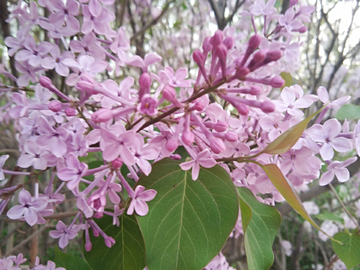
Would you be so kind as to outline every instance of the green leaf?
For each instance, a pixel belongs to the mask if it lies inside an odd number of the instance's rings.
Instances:
[[[292,85],[292,79],[293,81],[291,74],[286,72],[282,72],[281,74],[280,72],[280,76],[284,79],[285,83],[283,87],[282,86],[281,91],[284,87],[288,87]]]
[[[156,197],[148,203],[149,213],[145,216],[137,218],[145,240],[147,265],[150,270],[159,270],[164,269],[168,270],[181,269],[195,270],[201,269],[209,263],[220,251],[234,227],[238,217],[239,202],[236,190],[228,173],[219,165],[209,169],[201,168],[197,181],[192,180],[190,171],[183,171],[179,165],[181,163],[167,158],[153,164],[152,173],[148,176],[141,176],[137,184],[143,186],[147,189],[153,189],[157,191]]]
[[[359,106],[352,104],[345,104],[347,105],[343,105],[337,112],[335,117],[339,120],[341,121],[346,119],[350,120],[352,119],[356,119],[356,120],[360,119],[360,106]]]
[[[298,140],[300,138],[311,119],[323,110],[325,107],[322,108],[308,117],[299,123],[289,129],[283,133],[272,142],[264,149],[257,155],[264,153],[269,154],[282,154],[286,152],[292,148]]]
[[[86,270],[91,270],[90,266],[88,265],[86,261],[78,257],[73,256],[62,252],[57,247],[55,250],[55,259],[54,261],[56,265],[56,267],[63,267],[66,269]]]
[[[244,232],[244,240],[247,260],[249,269],[266,270],[270,268],[274,260],[274,256],[272,250],[272,245],[281,222],[281,214],[273,207],[262,203],[257,200],[251,191],[246,188],[238,188],[238,191],[240,199],[241,214]]]
[[[335,239],[343,243],[345,245],[341,245],[335,242],[332,242],[333,248],[338,257],[343,261],[348,269],[350,269],[360,264],[360,234],[356,233],[352,233],[340,232],[334,235],[334,239]]]
[[[87,252],[84,249],[84,255],[87,261],[93,270],[104,270],[102,269],[111,270],[143,270],[146,265],[145,260],[145,248],[142,235],[135,217],[124,214],[119,217],[120,223],[120,228],[113,224],[112,217],[106,216],[98,220],[97,223],[104,232],[115,239],[116,243],[110,248],[105,245],[103,237],[94,237],[91,233],[90,238],[92,243],[92,247],[91,251]],[[68,268],[72,270],[77,268]]]
[[[261,165],[267,175],[276,188],[289,204],[293,209],[317,229],[333,240],[334,239],[322,230],[320,228],[312,219],[305,209],[297,193],[293,188],[291,184],[285,177],[281,171],[276,164],[267,164],[265,165]]]
[[[323,221],[328,220],[334,221],[342,223],[344,223],[344,219],[342,218],[338,215],[334,213],[328,212],[324,213],[323,213],[315,215],[316,218]]]

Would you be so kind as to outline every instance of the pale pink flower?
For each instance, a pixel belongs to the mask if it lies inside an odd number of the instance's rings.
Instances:
[[[145,216],[148,212],[149,208],[146,202],[151,200],[155,198],[157,192],[156,191],[152,189],[148,190],[145,191],[145,187],[138,185],[135,189],[133,196],[132,194],[132,199],[129,207],[127,211],[127,215],[132,215],[134,211],[134,209],[136,213],[141,216]]]
[[[352,157],[343,162],[339,161],[332,161],[327,167],[327,172],[323,173],[319,181],[319,186],[324,186],[330,183],[331,183],[335,176],[336,176],[339,182],[345,182],[349,180],[350,176],[350,174],[346,167],[353,163],[357,160],[357,157]]]
[[[56,226],[56,230],[50,231],[49,234],[52,238],[56,239],[59,238],[59,247],[62,249],[68,245],[68,241],[69,239],[73,239],[79,234],[74,230],[66,227],[66,225],[61,221],[59,221]]]
[[[46,200],[42,199],[41,198],[37,199],[32,198],[30,193],[26,190],[24,190],[24,189],[20,191],[19,196],[19,203],[22,205],[18,205],[14,206],[7,212],[7,216],[11,219],[19,219],[23,217],[24,217],[27,223],[31,226],[32,226],[38,222],[38,213],[42,210],[46,208],[48,203]]]
[[[206,168],[210,168],[216,165],[216,162],[211,156],[210,150],[206,149],[196,155],[196,158],[190,161],[186,162],[180,164],[181,169],[186,171],[192,169],[192,179],[195,181],[198,177],[200,170],[200,165]]]

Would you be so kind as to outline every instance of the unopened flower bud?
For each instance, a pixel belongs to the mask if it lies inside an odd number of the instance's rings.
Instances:
[[[254,53],[253,58],[250,62],[248,66],[248,67],[251,71],[255,69],[260,65],[261,65],[264,60],[266,56],[264,52],[264,51],[261,50]]]
[[[228,123],[227,123],[223,121],[216,121],[218,122],[214,125],[214,129],[218,132],[222,132],[226,131],[228,127]]]
[[[214,34],[212,38],[210,40],[211,45],[212,43],[213,48],[216,47],[222,43],[223,39],[223,34],[221,30],[217,30]]]
[[[299,28],[298,31],[299,33],[303,33],[307,32],[308,28],[305,26],[303,26]]]
[[[219,59],[226,59],[228,51],[227,47],[223,44],[220,44],[216,49],[216,54]]]
[[[234,142],[238,140],[238,137],[236,133],[234,132],[230,132],[230,131],[225,134],[225,139],[230,142]]]
[[[113,169],[117,169],[122,167],[123,163],[122,159],[119,157],[117,158],[111,162],[112,166]]]
[[[191,131],[190,129],[185,129],[182,134],[182,141],[187,145],[191,145],[194,141],[194,135]]]
[[[95,92],[93,91],[94,89],[94,84],[90,82],[86,81],[81,81],[77,82],[75,87],[80,91],[82,91],[91,93]]]
[[[142,73],[139,79],[139,85],[142,87],[149,88],[151,85],[151,79],[150,75],[146,72],[144,73]]]
[[[275,88],[279,88],[283,87],[285,83],[284,79],[280,76],[275,76],[275,77],[271,79],[270,84],[271,86]]]
[[[251,86],[250,90],[250,94],[253,95],[258,95],[260,94],[262,90],[260,86],[252,85],[254,86]]]
[[[99,219],[103,217],[103,213],[101,212],[96,212],[93,216],[94,218]]]
[[[261,36],[258,34],[256,34],[252,36],[249,40],[248,47],[246,53],[250,53],[254,51],[260,44],[261,40]]]
[[[167,86],[162,90],[163,96],[164,98],[174,104],[175,104],[179,103],[177,99],[177,96],[176,91],[173,87],[169,86]]]
[[[75,116],[76,114],[76,110],[73,108],[69,107],[65,109],[65,112],[66,116],[71,117],[71,116]]]
[[[178,154],[173,154],[175,155],[171,155],[170,158],[174,160],[180,160],[181,158],[182,157]]]
[[[270,51],[266,53],[265,65],[266,64],[270,62],[279,60],[282,56],[282,52],[279,50],[272,50],[274,51]]]
[[[210,147],[212,151],[216,154],[219,154],[226,148],[224,142],[219,138],[213,137],[211,138],[210,139]]]
[[[45,76],[41,76],[39,79],[39,81],[40,85],[46,88],[50,88],[53,85],[51,80],[49,80],[51,79]]]
[[[194,50],[193,54],[193,58],[194,62],[198,64],[199,66],[201,63],[201,66],[204,62],[204,57],[200,50],[199,49],[195,49],[197,50]]]
[[[91,116],[91,120],[97,123],[104,122],[105,122],[113,118],[112,111],[110,109],[102,108],[92,114]]]
[[[229,50],[233,47],[234,41],[234,39],[230,36],[229,36],[225,38],[223,42],[223,43],[227,48]]]
[[[58,100],[52,100],[48,105],[49,110],[54,111],[52,112],[57,112],[61,111],[62,107],[62,103]]]
[[[203,43],[202,47],[204,52],[207,53],[212,50],[212,44],[210,42],[211,37],[210,39],[210,37],[206,37]]]
[[[171,152],[175,151],[178,146],[178,140],[176,136],[173,136],[172,138],[167,141],[166,145],[166,149],[170,152]]]
[[[236,74],[236,78],[241,79],[243,77],[244,77],[249,74],[250,70],[246,67],[241,67],[237,69]]]
[[[237,103],[235,107],[237,111],[238,111],[240,115],[247,115],[249,114],[249,110],[247,106],[241,103]]]
[[[275,105],[270,101],[265,101],[261,103],[260,109],[265,113],[270,113],[275,111]]]
[[[88,241],[85,245],[85,249],[87,252],[91,251],[92,247],[92,244],[89,242]]]

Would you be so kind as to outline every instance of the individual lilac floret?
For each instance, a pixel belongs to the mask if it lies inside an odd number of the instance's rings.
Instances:
[[[319,125],[314,125],[310,130],[310,137],[314,140],[318,142],[322,143],[322,147],[320,149],[320,153],[321,157],[325,160],[331,160],[334,155],[334,149],[339,152],[343,153],[351,150],[352,148],[351,142],[347,139],[342,137],[337,137],[341,132],[341,125],[339,121],[335,119],[330,119],[323,124],[323,126]]]
[[[132,200],[128,209],[127,212],[128,215],[132,215],[134,211],[134,209],[136,213],[141,216],[145,216],[148,213],[149,209],[147,204],[146,201],[150,201],[155,198],[157,192],[156,191],[151,189],[145,191],[145,187],[138,185],[135,189],[134,193],[132,197]]]
[[[336,176],[339,182],[344,182],[348,181],[350,177],[350,173],[346,167],[353,163],[357,160],[357,157],[352,157],[343,162],[339,161],[334,161],[330,163],[327,167],[328,171],[322,174],[322,175],[319,181],[319,185],[322,186],[329,185],[327,184],[331,183],[335,176]]]
[[[37,199],[32,198],[30,193],[26,190],[21,190],[19,194],[19,203],[22,205],[17,205],[13,207],[8,211],[7,216],[11,219],[19,219],[23,217],[24,217],[27,223],[31,226],[32,226],[37,223],[38,219],[38,216],[39,212],[45,209],[47,205],[47,201],[41,198]]]
[[[52,238],[56,239],[59,238],[59,247],[62,249],[68,245],[69,238],[70,239],[74,239],[77,235],[78,233],[73,229],[68,229],[65,224],[61,221],[59,221],[56,226],[56,230],[50,231],[49,234]]]
[[[212,158],[211,159],[211,154],[208,149],[205,149],[196,156],[196,158],[190,161],[186,162],[180,164],[181,169],[184,170],[188,170],[192,168],[192,179],[195,181],[198,177],[200,169],[200,165],[206,168],[210,168],[216,165],[216,161]]]

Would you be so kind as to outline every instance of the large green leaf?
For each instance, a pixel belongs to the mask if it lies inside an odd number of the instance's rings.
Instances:
[[[273,207],[262,203],[257,200],[250,190],[246,188],[238,188],[238,190],[240,201],[241,214],[244,232],[244,240],[247,260],[249,269],[262,270],[266,270],[270,268],[274,260],[272,249],[272,245],[281,222],[281,217],[279,212]]]
[[[90,252],[84,251],[84,255],[87,261],[93,270],[143,270],[146,265],[145,260],[145,248],[142,235],[135,217],[124,214],[119,217],[120,223],[119,227],[113,225],[112,217],[106,216],[98,220],[97,223],[107,235],[113,237],[116,242],[110,249],[105,245],[103,237],[100,236],[96,238],[91,234],[90,236],[92,244],[92,248]]]
[[[345,245],[341,245],[335,242],[332,242],[333,248],[335,252],[342,261],[344,262],[348,269],[350,269],[360,264],[360,234],[356,233],[352,233],[340,232],[334,235],[334,239],[335,239],[343,243]]]
[[[267,147],[261,151],[258,155],[263,153],[270,154],[282,154],[286,152],[292,148],[298,140],[300,138],[311,119],[319,113],[324,109],[324,107],[312,114],[299,123],[294,126],[290,128],[279,136],[274,141],[267,145]]]
[[[183,171],[179,165],[181,163],[167,158],[153,164],[152,173],[148,176],[142,176],[137,184],[143,186],[147,189],[153,189],[157,191],[155,199],[149,202],[149,213],[145,216],[137,218],[145,240],[147,265],[150,270],[159,270],[163,269],[170,270],[178,269],[183,270],[194,270],[201,269],[209,263],[220,251],[234,227],[238,217],[239,206],[237,192],[229,175],[224,169],[217,165],[210,169],[201,168],[198,179],[193,182],[190,171]]]
[[[78,257],[73,256],[60,251],[57,247],[55,250],[55,259],[54,261],[56,265],[56,267],[63,267],[68,270],[72,269],[81,270],[91,270],[90,266],[88,265],[86,261]]]
[[[339,120],[341,121],[346,119],[348,120],[357,119],[355,120],[360,119],[360,106],[352,104],[345,104],[347,105],[343,105],[337,112],[335,117]]]
[[[291,184],[285,177],[281,171],[276,164],[266,164],[261,166],[264,170],[269,178],[276,188],[289,204],[292,208],[296,211],[305,219],[317,229],[323,233],[331,239],[335,240],[322,230],[321,230],[319,226],[315,223],[307,212],[302,203],[300,198],[297,193],[293,188]]]

